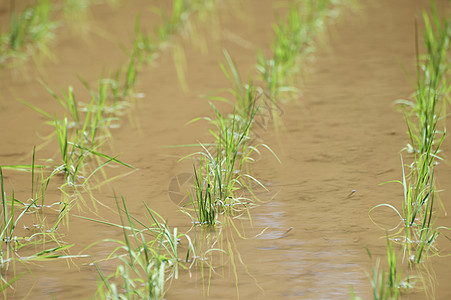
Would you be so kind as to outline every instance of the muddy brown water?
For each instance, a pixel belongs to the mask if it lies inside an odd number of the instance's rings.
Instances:
[[[216,257],[214,273],[210,278],[198,268],[180,272],[180,278],[168,284],[167,299],[194,299],[208,296],[213,299],[280,299],[349,299],[351,286],[362,299],[371,299],[370,285],[365,273],[371,271],[371,262],[366,252],[367,246],[375,256],[385,256],[385,233],[368,219],[368,211],[377,204],[388,203],[399,207],[402,200],[402,187],[395,184],[378,185],[383,182],[401,178],[400,151],[408,141],[403,116],[393,108],[393,100],[410,96],[413,90],[403,70],[413,74],[415,51],[414,22],[429,5],[429,1],[386,0],[375,3],[362,3],[356,11],[345,10],[340,18],[333,22],[321,40],[315,55],[306,62],[302,75],[301,95],[297,101],[280,105],[280,116],[285,127],[277,131],[271,119],[260,133],[263,141],[273,149],[281,160],[280,164],[266,151],[252,167],[252,173],[266,184],[271,192],[258,192],[261,203],[251,210],[252,221],[234,220],[241,236],[226,226],[218,239],[225,250],[233,253],[233,257]],[[85,250],[88,245],[106,238],[122,238],[120,231],[78,218],[78,214],[119,223],[115,210],[113,191],[124,196],[131,214],[143,218],[144,201],[182,232],[191,229],[191,220],[181,213],[168,194],[170,183],[175,177],[191,173],[191,161],[177,162],[186,154],[193,152],[193,148],[169,148],[164,146],[208,142],[207,124],[200,122],[185,126],[193,118],[213,114],[207,100],[199,95],[230,86],[218,66],[224,47],[234,57],[244,78],[253,70],[257,49],[268,50],[273,36],[271,27],[277,2],[251,0],[232,9],[230,5],[220,5],[217,17],[220,22],[220,39],[208,38],[207,24],[199,25],[199,33],[207,35],[208,52],[204,53],[188,39],[177,40],[184,48],[187,60],[187,80],[189,91],[183,91],[178,83],[170,48],[163,50],[155,63],[140,72],[136,92],[144,94],[120,121],[120,128],[114,129],[110,149],[111,153],[122,153],[120,158],[139,169],[94,192],[96,198],[113,209],[100,208],[97,216],[91,212],[93,206],[90,201],[72,209],[68,222],[60,229],[65,243],[74,245],[70,254],[84,253],[103,260],[116,246],[105,241]],[[28,163],[33,146],[43,144],[41,136],[50,132],[38,114],[13,99],[20,98],[52,112],[60,111],[51,98],[34,78],[42,78],[56,91],[73,84],[81,101],[86,95],[77,79],[77,73],[93,84],[103,69],[113,70],[127,61],[118,44],[129,45],[135,15],[147,11],[148,1],[133,1],[114,9],[100,5],[93,9],[94,24],[99,30],[83,38],[62,29],[53,50],[58,62],[44,61],[40,70],[31,63],[18,72],[1,70],[0,118],[2,122],[0,153],[0,164]],[[16,272],[25,273],[13,291],[8,292],[8,299],[20,299],[28,296],[32,299],[83,299],[95,297],[97,272],[88,258],[38,262],[30,265],[31,274],[18,262]],[[446,257],[430,259],[435,275],[435,299],[451,299],[450,274],[451,260]],[[5,174],[8,190],[15,189],[16,198],[27,199],[31,175],[7,170]],[[442,163],[438,170],[441,198],[447,208],[451,178],[450,163]],[[374,211],[373,216],[380,226],[389,228],[397,224],[397,216],[388,209]],[[38,150],[38,159],[57,157],[56,142]],[[57,202],[61,195],[55,185],[47,193],[46,202]],[[40,214],[52,225],[57,213],[49,209]],[[117,261],[100,263],[106,273],[114,272]],[[405,299],[425,299],[424,292],[406,294]],[[149,28],[158,23],[158,18],[148,16],[143,19]],[[215,234],[198,233],[199,243],[206,242]],[[437,222],[442,225],[451,225],[449,218],[442,213]],[[445,254],[451,245],[440,239],[439,245]],[[27,215],[25,226],[30,226],[38,221]],[[450,142],[445,140],[444,154],[450,153]],[[113,169],[111,175],[129,170]],[[22,255],[31,252],[35,249],[24,249]],[[227,105],[220,105],[221,109],[231,111]],[[3,19],[6,10],[1,9]]]

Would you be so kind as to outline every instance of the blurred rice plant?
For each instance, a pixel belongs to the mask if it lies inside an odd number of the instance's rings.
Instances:
[[[48,57],[52,57],[52,53],[49,47],[55,36],[55,30],[58,26],[58,22],[51,21],[50,17],[51,7],[51,3],[47,0],[39,0],[35,6],[29,7],[19,14],[12,12],[10,25],[6,32],[0,33],[0,66],[16,66],[25,61],[30,57],[36,58],[42,54]]]

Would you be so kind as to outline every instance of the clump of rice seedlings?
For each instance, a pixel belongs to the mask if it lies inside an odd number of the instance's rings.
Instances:
[[[106,111],[107,91],[108,85],[105,83],[100,83],[100,87],[97,94],[91,89],[83,79],[81,79],[83,83],[90,92],[91,96],[91,103],[82,111],[86,114],[82,114],[81,110],[72,87],[68,87],[68,94],[61,97],[44,84],[43,85],[58,103],[69,112],[72,119],[70,122],[66,116],[62,120],[58,120],[49,113],[21,100],[26,105],[50,119],[48,123],[54,126],[60,152],[62,164],[55,167],[53,172],[49,177],[59,173],[63,173],[67,185],[71,186],[87,184],[87,180],[109,163],[113,162],[131,168],[132,166],[117,159],[117,155],[113,157],[103,153],[98,149],[105,143],[105,138],[109,136],[108,126],[114,118],[110,117]],[[94,158],[100,165],[94,168],[88,173],[82,171],[90,158]],[[99,135],[100,128],[103,132],[103,135]],[[106,160],[100,163],[99,159]]]
[[[125,166],[129,168],[133,168],[132,166],[117,159],[117,156],[113,157],[97,151],[97,147],[90,147],[84,144],[81,134],[82,133],[75,129],[75,133],[72,138],[68,137],[67,122],[67,118],[64,118],[63,122],[61,123],[55,120],[55,127],[62,161],[62,165],[55,168],[54,173],[63,173],[67,184],[70,186],[76,185],[79,180],[82,180],[82,184],[85,184],[89,178],[90,178],[97,172],[106,165],[112,162]],[[89,156],[94,156],[105,160],[103,163],[90,173],[82,175],[79,174],[85,166],[85,163]]]
[[[425,251],[433,248],[433,244],[439,232],[433,228],[434,221],[435,187],[434,169],[440,160],[440,148],[445,136],[445,129],[440,129],[441,120],[446,113],[446,104],[449,93],[449,77],[446,71],[449,66],[448,53],[451,30],[451,19],[440,20],[434,2],[432,2],[432,18],[433,26],[428,15],[424,13],[425,32],[424,37],[427,53],[423,58],[419,55],[417,45],[417,83],[414,101],[397,101],[405,106],[404,112],[410,140],[407,150],[413,154],[413,162],[409,165],[410,173],[406,176],[403,168],[404,200],[402,214],[406,231],[406,241],[409,248],[414,244],[414,253],[410,258],[412,262],[420,263]]]
[[[154,6],[150,9],[162,18],[162,25],[156,26],[154,34],[147,33],[141,26],[141,19],[139,15],[135,21],[135,33],[133,41],[133,49],[131,53],[129,53],[130,57],[136,59],[141,64],[144,62],[150,62],[154,58],[156,54],[155,52],[166,45],[170,37],[174,35],[186,23],[191,11],[191,1],[179,0],[174,0],[171,14],[169,16],[159,8]]]
[[[122,196],[122,203],[117,205],[121,219],[121,224],[115,224],[102,221],[90,220],[111,226],[118,227],[123,230],[124,241],[118,240],[106,240],[120,244],[107,259],[115,258],[120,260],[122,264],[118,266],[115,275],[106,276],[96,264],[100,277],[97,294],[102,299],[159,299],[163,297],[165,292],[165,283],[169,280],[178,278],[178,267],[182,266],[181,261],[187,261],[190,254],[194,249],[188,236],[178,233],[177,228],[171,229],[162,218],[145,204],[147,214],[146,218],[149,223],[147,224],[130,215],[125,204],[125,200]],[[187,238],[188,246],[186,257],[183,259],[179,257],[179,244],[182,237]]]
[[[213,119],[209,118],[202,118],[209,121],[216,127],[216,131],[210,130],[216,142],[210,147],[201,144],[202,151],[191,154],[188,157],[199,155],[199,167],[194,169],[194,186],[196,191],[195,195],[190,195],[199,223],[212,225],[216,223],[218,213],[239,211],[239,207],[247,207],[252,204],[251,200],[245,197],[239,196],[236,192],[243,189],[250,191],[250,186],[248,181],[254,182],[263,187],[263,184],[249,174],[245,174],[244,169],[245,162],[252,161],[251,154],[258,151],[258,146],[250,145],[250,129],[257,110],[254,107],[250,116],[242,122],[238,122],[239,118],[234,114],[228,118],[224,117],[215,106],[211,105],[217,117]],[[270,150],[267,146],[263,146]]]
[[[423,57],[418,54],[418,39],[417,43],[417,63],[416,88],[413,101],[402,100],[396,102],[403,105],[410,142],[405,150],[412,154],[412,162],[406,167],[401,156],[402,170],[402,181],[396,181],[404,187],[404,200],[400,211],[390,205],[384,204],[376,207],[387,206],[395,210],[400,217],[403,228],[392,236],[403,245],[404,257],[407,253],[411,267],[416,266],[424,262],[430,251],[436,252],[435,242],[442,228],[435,228],[436,212],[434,206],[437,201],[436,197],[435,168],[441,159],[440,154],[440,148],[444,139],[446,131],[441,121],[446,115],[446,103],[449,96],[449,60],[447,56],[449,52],[449,41],[451,33],[451,19],[440,20],[433,0],[432,3],[432,21],[426,13],[423,14],[425,26],[424,40],[427,52]],[[389,260],[392,259],[390,255],[391,244],[387,244]],[[390,296],[381,289],[379,294]]]
[[[35,6],[29,7],[19,14],[13,12],[10,25],[8,31],[0,34],[0,65],[15,65],[26,60],[30,57],[37,58],[37,54],[43,54],[51,58],[51,53],[49,46],[54,38],[54,32],[58,25],[57,22],[50,21],[50,13],[51,5],[48,0],[40,0]]]
[[[450,19],[440,20],[434,2],[432,2],[432,21],[426,13],[423,14],[425,26],[424,41],[428,52],[422,56],[418,53],[418,40],[417,44],[417,63],[416,88],[413,101],[399,100],[395,103],[403,105],[410,143],[405,149],[412,154],[412,162],[406,168],[402,159],[402,181],[396,181],[404,186],[404,199],[401,212],[395,209],[402,221],[405,231],[404,243],[411,262],[419,263],[427,250],[434,249],[433,244],[439,233],[434,227],[435,215],[434,205],[436,201],[435,168],[442,159],[440,155],[440,148],[444,140],[446,131],[442,121],[446,112],[446,104],[449,91],[449,75],[446,71],[449,66],[448,54],[451,29]]]
[[[206,224],[211,225],[215,224],[217,220],[218,203],[216,195],[216,188],[215,190],[216,183],[211,180],[215,180],[213,179],[211,174],[209,165],[207,164],[205,167],[205,171],[206,173],[204,177],[202,173],[204,168],[202,164],[206,160],[201,155],[198,162],[200,163],[199,170],[199,175],[194,165],[194,182],[195,194],[191,195],[190,191],[188,191],[190,199],[196,215],[198,221],[200,225]]]

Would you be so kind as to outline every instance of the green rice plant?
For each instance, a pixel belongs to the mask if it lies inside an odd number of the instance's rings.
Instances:
[[[156,6],[152,6],[150,10],[162,18],[162,24],[155,27],[153,34],[147,32],[141,25],[141,17],[139,14],[135,20],[134,35],[132,39],[133,50],[125,52],[129,57],[129,61],[122,95],[119,93],[114,93],[118,99],[130,96],[132,88],[136,82],[137,70],[141,67],[143,63],[150,63],[156,58],[158,50],[164,48],[169,44],[169,40],[183,29],[187,23],[191,14],[202,11],[205,7],[211,7],[214,1],[196,0],[173,0],[172,10],[168,13]],[[175,43],[172,47],[172,52],[177,73],[178,78],[183,89],[188,90],[185,76],[186,66],[186,60],[183,48]],[[118,82],[120,70],[117,72],[116,81]]]
[[[420,263],[424,255],[431,250],[435,250],[434,243],[439,234],[438,228],[434,228],[435,218],[434,206],[435,200],[434,171],[434,166],[427,166],[423,160],[423,168],[417,166],[418,162],[412,162],[410,174],[405,174],[405,167],[401,156],[403,176],[402,181],[392,181],[402,185],[404,192],[404,200],[400,211],[393,206],[388,204],[381,204],[374,207],[370,212],[375,209],[383,206],[388,207],[394,210],[400,218],[403,227],[392,236],[402,243],[404,250],[404,255],[408,255],[410,263]]]
[[[122,229],[125,241],[115,240],[105,240],[120,244],[111,254],[108,259],[117,258],[123,263],[117,267],[116,275],[106,276],[96,264],[100,277],[97,294],[102,299],[161,299],[165,294],[165,281],[178,278],[178,267],[182,266],[178,248],[180,238],[185,237],[188,241],[188,248],[185,261],[193,250],[190,238],[183,234],[179,234],[176,228],[171,230],[167,224],[157,213],[153,211],[145,204],[147,214],[146,218],[150,223],[150,226],[130,215],[123,197],[121,205],[117,204],[122,224],[117,224],[85,218],[86,219]],[[122,279],[122,283],[118,286],[113,277]]]
[[[263,51],[259,51],[257,55],[257,68],[264,86],[263,91],[265,107],[269,117],[274,123],[276,129],[279,129],[282,125],[280,118],[280,110],[277,104],[284,100],[289,99],[299,94],[299,89],[295,87],[299,82],[299,76],[304,58],[315,51],[316,43],[319,33],[323,30],[326,19],[336,17],[342,1],[324,0],[309,0],[305,1],[295,1],[291,5],[284,20],[279,17],[273,27],[275,34],[275,39],[271,46],[272,54],[267,56]]]
[[[87,114],[91,112],[90,125],[86,128],[90,128],[90,141],[94,141],[99,130],[101,131],[100,136],[100,140],[107,139],[112,136],[109,129],[115,127],[112,123],[119,120],[119,116],[123,115],[126,110],[130,108],[132,104],[127,98],[133,91],[134,82],[137,74],[135,69],[132,66],[128,74],[129,78],[124,78],[124,85],[121,85],[121,70],[116,71],[113,77],[101,75],[96,87],[91,87],[83,78],[79,77],[80,80],[91,95],[91,103],[80,103],[80,111],[84,112]],[[128,84],[128,88],[124,86]]]
[[[64,174],[66,182],[70,184],[74,184],[78,178],[78,173],[83,165],[86,158],[85,154],[78,155],[77,151],[75,147],[78,141],[78,136],[76,133],[74,142],[70,145],[70,137],[68,131],[67,119],[65,116],[62,123],[57,121],[56,118],[54,124],[60,152],[63,164],[55,168],[56,173],[62,172]]]
[[[48,0],[39,0],[35,6],[26,8],[21,14],[17,15],[13,13],[11,18],[11,22],[8,31],[0,35],[0,65],[5,65],[9,63],[14,64],[25,61],[31,56],[36,57],[38,53],[51,57],[51,52],[48,46],[54,38],[54,32],[58,25],[57,22],[50,21],[50,13],[51,5]]]
[[[217,189],[215,188],[216,184],[213,180],[211,173],[210,168],[208,164],[205,165],[205,169],[206,175],[202,177],[202,172],[204,168],[202,164],[206,159],[201,156],[199,159],[200,166],[199,167],[199,175],[194,165],[194,180],[195,196],[191,195],[190,191],[188,191],[191,202],[196,214],[199,224],[202,225],[206,224],[209,225],[214,225],[217,220],[218,204],[216,194]]]
[[[201,44],[195,33],[193,24],[189,23],[189,19],[192,14],[196,13],[200,14],[208,10],[211,13],[216,1],[196,0],[173,0],[172,5],[172,9],[168,14],[157,7],[152,7],[152,11],[156,14],[160,16],[162,20],[162,24],[156,27],[154,36],[143,37],[140,33],[141,30],[135,30],[136,34],[135,45],[145,46],[140,48],[149,49],[145,51],[149,60],[153,60],[158,49],[167,47],[170,41],[176,34],[180,33],[184,30],[189,31],[186,35],[190,36],[191,41],[195,40],[194,44]],[[184,49],[180,44],[174,43],[171,46],[173,60],[179,82],[184,91],[188,91],[188,85],[186,79],[186,59]],[[144,60],[141,57],[140,61]],[[135,46],[134,49],[138,48]]]
[[[435,219],[434,214],[435,191],[434,182],[434,169],[432,166],[431,174],[419,175],[411,174],[412,178],[427,178],[427,183],[417,182],[411,179],[407,182],[404,175],[403,181],[405,197],[403,208],[403,216],[405,216],[405,248],[409,254],[409,260],[413,263],[420,263],[424,254],[429,252],[429,250],[434,249],[434,243],[439,234],[438,229],[434,228]],[[422,187],[422,190],[418,190],[418,186]]]

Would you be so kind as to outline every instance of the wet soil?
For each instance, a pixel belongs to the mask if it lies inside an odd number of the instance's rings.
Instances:
[[[403,196],[401,186],[395,184],[379,185],[384,182],[401,178],[400,151],[408,141],[404,117],[393,106],[394,100],[409,97],[413,90],[403,69],[414,75],[415,49],[415,21],[429,5],[429,1],[385,0],[374,3],[361,3],[359,10],[345,10],[321,38],[316,52],[305,64],[302,74],[301,95],[295,101],[281,105],[279,114],[284,126],[275,128],[272,120],[262,119],[261,139],[278,154],[281,164],[267,151],[252,167],[252,173],[269,187],[270,192],[257,191],[261,203],[251,210],[252,224],[246,219],[233,221],[240,234],[224,225],[219,245],[234,255],[216,257],[214,272],[210,277],[197,268],[181,272],[180,278],[170,283],[166,299],[194,299],[208,296],[213,299],[261,299],[349,299],[351,286],[362,299],[372,298],[367,274],[372,268],[365,246],[376,256],[385,256],[385,232],[371,222],[367,212],[377,204],[386,203],[399,207]],[[107,238],[122,238],[122,233],[110,227],[80,219],[78,214],[119,223],[112,191],[123,195],[132,215],[143,219],[144,201],[181,232],[191,230],[191,220],[181,213],[168,192],[174,192],[171,180],[192,173],[191,161],[177,161],[194,150],[188,147],[171,148],[166,146],[209,142],[208,125],[202,122],[186,125],[193,118],[213,115],[207,99],[200,95],[230,86],[217,63],[223,59],[222,48],[227,49],[234,58],[244,78],[255,73],[256,50],[268,51],[273,37],[271,26],[278,8],[277,1],[251,1],[238,5],[220,5],[216,17],[219,21],[219,38],[209,36],[208,23],[197,22],[198,31],[206,37],[209,52],[202,52],[198,43],[180,37],[173,42],[185,48],[188,92],[183,90],[178,82],[170,47],[162,51],[156,62],[140,71],[136,92],[144,94],[120,120],[120,127],[112,131],[113,138],[109,146],[112,154],[122,153],[120,158],[139,169],[94,192],[97,199],[111,209],[100,206],[96,215],[92,202],[74,207],[63,229],[65,243],[74,245],[70,254],[84,253],[103,260],[116,246],[109,243],[99,243],[85,251],[87,246]],[[53,49],[58,62],[44,61],[40,70],[31,63],[18,72],[3,69],[0,73],[0,118],[2,122],[0,153],[0,164],[29,163],[33,145],[42,145],[41,136],[51,132],[41,116],[14,100],[18,97],[57,114],[61,110],[35,79],[41,78],[56,91],[73,84],[81,102],[87,96],[77,78],[77,73],[93,84],[103,70],[112,70],[125,64],[126,58],[118,45],[129,45],[135,15],[148,9],[149,1],[133,1],[114,9],[101,5],[94,8],[93,15],[98,31],[82,38],[70,32],[61,32]],[[97,273],[88,258],[69,261],[46,261],[30,265],[32,274],[26,273],[20,280],[16,290],[8,293],[8,299],[21,299],[30,292],[31,299],[82,299],[94,297]],[[451,299],[450,276],[451,259],[443,257],[431,259],[436,276],[436,299]],[[8,189],[14,188],[17,198],[29,196],[30,175],[7,170],[5,174]],[[446,208],[450,190],[451,170],[449,163],[442,163],[438,170],[441,198]],[[398,223],[397,215],[388,209],[380,209],[371,214],[379,226],[390,228]],[[56,142],[38,150],[38,159],[57,157]],[[216,234],[198,232],[199,243],[211,244]],[[55,186],[47,192],[46,201],[55,202],[61,197]],[[101,262],[104,273],[114,272],[117,261]],[[41,214],[51,225],[57,214],[49,209]],[[151,29],[160,19],[148,16],[142,18]],[[406,294],[405,299],[424,299],[424,292]],[[450,226],[450,219],[441,213],[437,223]],[[450,244],[440,240],[439,245],[446,254]],[[127,169],[109,169],[110,174],[125,173]],[[445,140],[444,154],[450,153],[450,142]],[[231,106],[217,103],[223,111],[231,111]],[[16,264],[19,273],[27,271],[21,264]],[[27,227],[37,221],[29,217]]]

